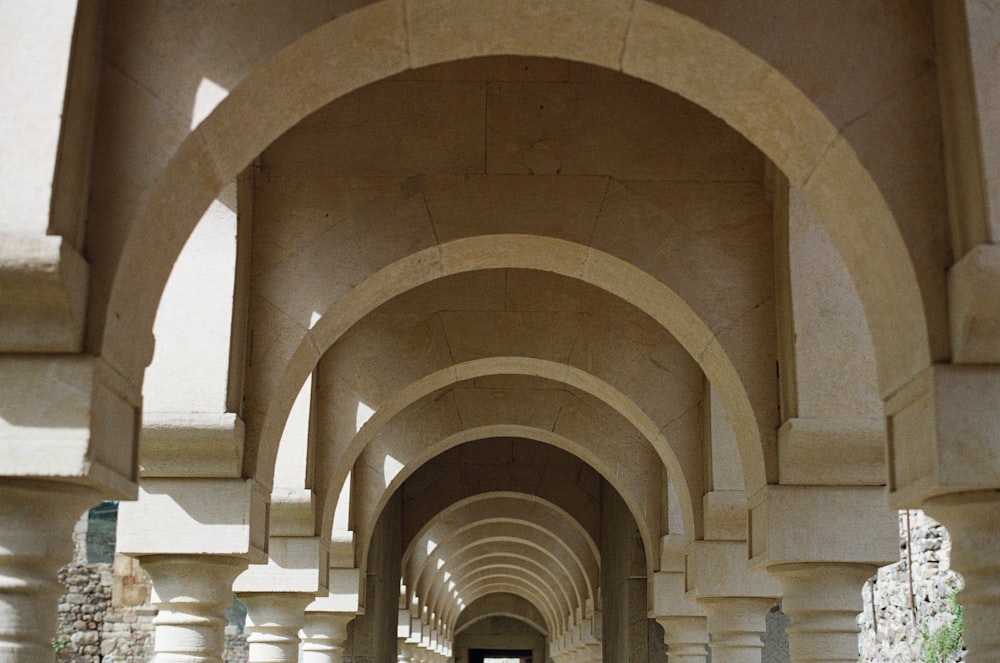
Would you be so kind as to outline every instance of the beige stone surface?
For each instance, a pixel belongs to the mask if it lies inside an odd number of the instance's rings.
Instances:
[[[1000,354],[1000,300],[996,286],[1000,273],[1000,248],[994,245],[980,245],[971,251],[950,269],[948,275],[952,353],[952,361],[963,363],[995,363]]]
[[[886,492],[880,487],[855,486],[851,487],[789,486],[770,486],[749,499],[749,518],[751,562],[757,567],[799,561],[869,564],[876,567],[894,561],[898,553],[898,537],[889,524],[896,522],[897,516],[884,502]],[[829,526],[812,530],[808,539],[800,534],[817,518],[821,518]]]
[[[998,398],[997,373],[993,366],[966,366],[956,365],[935,365],[923,373],[886,404],[889,421],[889,479],[890,501],[895,505],[912,504],[941,493],[973,491],[992,485],[996,479],[997,467],[993,460],[996,456],[997,409],[995,404]]]
[[[10,157],[0,168],[0,177],[4,182],[4,208],[2,226],[4,235],[44,236],[48,227],[49,207],[59,142],[64,96],[70,75],[70,52],[76,14],[75,7],[62,5],[57,2],[47,2],[21,7],[8,7],[4,11],[0,36],[5,46],[4,84],[7,89],[18,91],[19,103],[6,103],[0,111],[0,148]]]
[[[204,554],[242,556],[253,562],[263,562],[266,554],[266,493],[254,481],[234,479],[150,479],[144,479],[137,502],[122,503],[120,511],[117,550],[130,555],[181,554],[191,555]],[[155,529],[149,528],[148,523],[154,520],[161,525]]]
[[[0,247],[0,291],[4,295],[0,305],[0,347],[5,352],[76,352],[82,349],[86,316],[89,270],[85,260],[60,237],[12,237],[5,237]]]
[[[1,9],[9,103],[0,111],[2,238],[0,244],[0,508],[6,584],[41,588],[12,600],[37,628],[0,614],[26,646],[0,637],[0,660],[45,660],[57,540],[79,495],[140,498],[122,506],[120,547],[149,563],[160,597],[159,655],[218,654],[220,614],[235,571],[250,561],[251,661],[294,660],[302,625],[309,663],[339,655],[390,657],[394,640],[412,663],[437,663],[462,650],[456,636],[525,606],[558,663],[590,663],[603,649],[644,659],[648,616],[660,617],[672,659],[703,662],[709,632],[715,661],[759,660],[762,616],[784,592],[794,658],[851,659],[857,580],[896,551],[895,526],[885,503],[935,508],[954,530],[956,566],[966,573],[970,661],[996,650],[993,570],[997,437],[998,127],[997,22],[988,3],[826,3],[663,0],[324,0],[306,5],[114,3],[58,10],[45,4]],[[602,588],[600,578],[627,567],[628,577]],[[351,636],[341,627],[362,609]],[[203,594],[180,596],[185,581]]]

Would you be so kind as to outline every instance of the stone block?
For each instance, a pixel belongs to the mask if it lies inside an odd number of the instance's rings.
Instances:
[[[796,562],[837,562],[881,565],[894,561],[898,556],[898,535],[896,513],[886,505],[884,488],[863,486],[846,487],[769,485],[749,499],[749,532],[753,566],[758,569],[772,564]]]
[[[78,352],[82,349],[88,293],[89,265],[63,238],[56,236],[30,237],[5,236],[0,246],[0,291],[4,295],[0,302],[0,352],[31,352],[35,353]]]
[[[787,420],[778,431],[778,463],[780,483],[784,485],[884,485],[886,480],[885,439],[885,421],[881,418],[797,418]]]
[[[896,508],[919,508],[925,498],[946,493],[996,489],[1000,482],[1000,434],[1000,370],[996,366],[940,364],[929,367],[886,402],[889,444],[889,499]]]
[[[265,559],[266,549],[267,491],[259,484],[251,480],[233,479],[149,479],[143,482],[138,502],[120,503],[117,551],[130,555],[185,554],[246,555],[252,561]]]
[[[279,592],[323,594],[327,591],[328,543],[317,537],[271,536],[269,543],[267,564],[252,564],[234,581],[233,588],[234,593]]]
[[[1000,284],[1000,244],[982,244],[975,247],[948,271],[948,296],[951,332],[952,361],[959,363],[1000,363]]]

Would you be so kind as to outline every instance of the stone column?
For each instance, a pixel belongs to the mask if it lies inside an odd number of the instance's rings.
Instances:
[[[707,624],[711,642],[712,663],[760,663],[763,646],[762,637],[766,630],[766,616],[775,603],[775,598],[725,597],[699,599],[698,602],[707,615]]]
[[[139,558],[141,567],[151,578],[153,585],[152,603],[159,610],[153,621],[155,629],[153,663],[221,663],[224,650],[226,620],[224,612],[233,602],[232,584],[237,575],[247,568],[247,559],[235,556],[186,554],[143,556]]]
[[[784,594],[781,605],[783,611],[792,621],[787,627],[789,652],[792,663],[808,661],[849,661],[853,663],[858,660],[858,614],[862,609],[861,590],[867,579],[873,576],[879,568],[873,564],[805,562],[797,564],[775,564],[767,569],[781,584]]]
[[[299,631],[304,625],[304,609],[315,597],[310,594],[303,594],[287,592],[262,593],[240,594],[239,598],[247,608],[247,629],[249,633],[247,640],[249,646],[247,663],[297,663],[299,659]]]
[[[947,495],[929,499],[924,502],[925,511],[945,526],[951,535],[952,546],[951,567],[965,579],[965,587],[957,596],[963,608],[964,638],[968,650],[967,663],[982,663],[1000,660],[1000,545],[1000,491],[977,491]]]
[[[57,578],[59,568],[72,559],[73,547],[72,534],[74,525],[84,510],[98,503],[100,498],[96,490],[72,484],[4,478],[0,479],[0,663],[43,663],[54,659],[52,644],[56,629],[58,600],[65,590]]]
[[[861,591],[865,581],[877,572],[878,566],[869,564],[835,563],[806,563],[779,564],[768,567],[768,571],[778,579],[784,589],[782,608],[791,621],[787,629],[791,663],[802,663],[816,661],[847,661],[854,663],[859,659],[857,617],[863,608]]]
[[[343,644],[347,637],[347,624],[353,618],[355,614],[314,612],[305,612],[302,634],[302,656],[301,663],[341,663],[343,655]]]
[[[706,617],[696,616],[658,616],[656,620],[664,630],[664,641],[668,648],[668,659],[670,663],[705,663],[707,658],[708,630]]]

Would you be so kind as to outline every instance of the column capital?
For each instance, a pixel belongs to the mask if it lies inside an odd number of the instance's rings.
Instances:
[[[234,581],[234,590],[237,594],[261,592],[272,593],[300,593],[315,596],[327,593],[328,573],[328,543],[320,537],[279,537],[271,536],[269,540],[267,562],[262,564],[252,564]]]
[[[150,577],[153,587],[152,603],[159,610],[153,621],[155,629],[154,645],[157,658],[178,662],[199,663],[203,661],[221,660],[224,648],[225,611],[232,603],[232,584],[235,577],[247,567],[247,560],[239,556],[205,555],[151,555],[139,557],[140,566]]]
[[[312,594],[288,592],[255,592],[238,594],[241,601],[247,608],[247,629],[249,633],[247,640],[249,647],[247,663],[294,663],[298,661],[299,631],[303,628],[305,620],[305,608],[314,598]]]
[[[302,631],[302,663],[340,663],[343,655],[343,644],[347,637],[347,623],[357,615],[352,613],[312,612],[307,611],[304,616],[304,621]]]
[[[766,630],[766,616],[777,600],[768,598],[726,597],[700,598],[699,603],[706,612],[708,629],[713,663],[759,663],[763,644],[762,637]]]
[[[856,662],[858,657],[858,632],[857,616],[863,608],[861,591],[865,581],[877,572],[878,565],[861,563],[829,563],[818,562],[774,564],[767,570],[778,579],[784,591],[782,610],[791,618],[788,628],[790,658],[793,663],[818,660]]]
[[[686,599],[700,601],[704,598],[731,597],[765,598],[774,602],[781,594],[780,587],[775,580],[762,571],[752,570],[750,566],[746,541],[695,541],[688,546],[686,581]]]
[[[664,629],[664,641],[668,648],[668,660],[672,663],[704,663],[707,657],[709,639],[707,617],[703,616],[657,616],[656,621]]]

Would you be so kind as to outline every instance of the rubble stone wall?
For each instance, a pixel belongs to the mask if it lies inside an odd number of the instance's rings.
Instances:
[[[861,627],[860,646],[860,661],[867,663],[924,663],[926,640],[953,620],[952,598],[962,587],[962,578],[949,568],[951,544],[945,528],[922,512],[914,510],[909,512],[909,527],[905,511],[900,513],[900,562],[881,568],[873,580],[866,583],[863,590],[864,609],[858,619]],[[940,663],[964,661],[963,650]],[[909,565],[912,558],[912,573]]]

